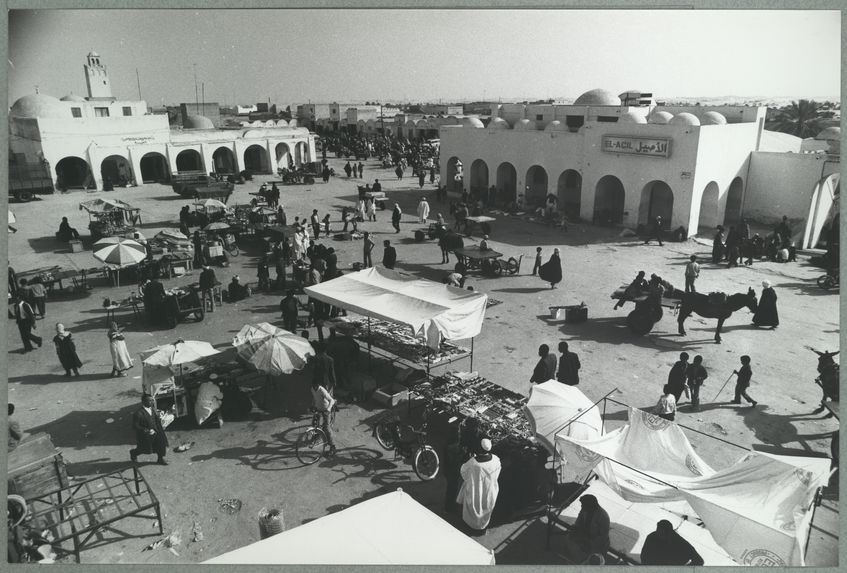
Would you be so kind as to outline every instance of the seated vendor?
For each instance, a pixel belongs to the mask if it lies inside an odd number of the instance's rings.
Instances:
[[[465,281],[465,277],[461,274],[456,272],[452,272],[445,277],[444,283],[450,286],[459,287],[463,287]]]
[[[63,217],[56,235],[59,240],[66,242],[68,242],[74,239],[78,240],[80,237],[78,232],[75,228],[71,227],[68,221],[67,217]]]
[[[488,234],[484,235],[482,240],[479,245],[479,249],[482,251],[486,250],[490,250],[490,248],[488,244],[488,240],[489,236],[487,235]]]
[[[234,275],[228,287],[228,296],[229,302],[239,301],[251,296],[252,292],[249,286],[240,284],[240,276]]]
[[[605,555],[610,548],[610,521],[608,513],[600,506],[596,497],[590,494],[580,497],[581,508],[574,523],[570,528],[565,539],[565,550],[572,563],[582,564],[591,554]]]

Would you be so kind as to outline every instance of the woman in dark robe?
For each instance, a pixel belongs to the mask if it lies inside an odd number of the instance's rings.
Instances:
[[[70,332],[66,330],[63,324],[57,322],[56,329],[57,333],[53,340],[56,347],[57,354],[61,364],[65,371],[65,375],[71,377],[71,371],[73,371],[74,375],[79,376],[79,369],[82,364],[76,352],[75,344],[73,340]]]
[[[551,284],[551,289],[557,288],[555,285],[562,281],[562,270],[560,257],[558,248],[556,248],[547,263],[544,264],[539,268],[538,275],[541,279]]]
[[[712,260],[713,264],[717,264],[723,260],[724,256],[724,246],[723,227],[718,225],[717,231],[713,239],[712,254]]]
[[[779,325],[779,321],[777,305],[777,296],[769,281],[766,280],[762,282],[763,290],[759,301],[757,310],[754,315],[753,322],[756,326],[769,326],[774,329]]]

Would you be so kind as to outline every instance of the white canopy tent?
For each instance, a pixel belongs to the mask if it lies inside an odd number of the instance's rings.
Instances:
[[[699,458],[679,425],[630,407],[628,424],[599,438],[585,440],[559,433],[555,437],[557,451],[576,474],[593,471],[613,491],[629,502],[656,503],[684,500],[695,510],[714,539],[736,562],[747,565],[803,565],[805,546],[812,517],[811,505],[819,487],[825,485],[829,471],[829,459],[767,455],[748,451],[730,467],[716,472]]]
[[[284,532],[208,560],[204,564],[273,565],[279,564],[360,565],[494,565],[494,553],[462,533],[399,489],[394,492],[382,495]]]
[[[303,289],[308,296],[337,307],[344,308],[363,315],[409,326],[416,337],[424,338],[430,348],[438,348],[442,338],[449,340],[461,340],[475,337],[481,330],[488,298],[486,294],[465,290],[380,267],[372,267]]]

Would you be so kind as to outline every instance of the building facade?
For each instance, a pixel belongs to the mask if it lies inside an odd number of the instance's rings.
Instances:
[[[601,89],[582,94],[572,105],[538,104],[503,104],[487,126],[475,118],[463,118],[453,125],[441,125],[441,179],[455,190],[497,188],[499,196],[512,199],[523,193],[527,205],[540,205],[549,193],[557,197],[560,208],[570,217],[598,223],[615,224],[634,228],[661,216],[667,228],[685,227],[689,234],[713,234],[716,224],[733,224],[745,215],[767,224],[778,222],[784,214],[805,231],[797,233],[804,247],[815,245],[822,223],[835,214],[832,206],[840,189],[838,147],[827,144],[827,151],[809,153],[772,151],[764,127],[765,107],[665,107],[652,104],[622,106],[619,97]],[[803,140],[795,137],[798,152]]]
[[[102,189],[105,180],[115,184],[125,181],[131,183],[168,182],[172,174],[182,171],[275,173],[277,169],[317,161],[314,135],[307,130],[285,122],[257,122],[234,129],[217,129],[208,117],[189,114],[184,120],[184,129],[170,129],[167,115],[148,113],[145,101],[127,101],[70,95],[61,99],[37,93],[23,96],[10,107],[10,161],[18,165],[39,164],[48,166],[55,186],[61,189],[86,188]],[[88,63],[99,64],[99,56],[93,52],[88,55]]]

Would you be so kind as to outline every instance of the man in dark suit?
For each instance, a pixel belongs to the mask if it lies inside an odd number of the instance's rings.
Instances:
[[[135,432],[137,447],[130,450],[131,461],[136,462],[138,454],[157,454],[157,465],[168,465],[165,458],[168,445],[168,441],[157,410],[154,405],[152,396],[148,394],[142,394],[142,406],[133,415],[133,428]]]
[[[383,265],[388,269],[394,269],[397,260],[397,256],[396,249],[390,245],[390,240],[384,240],[384,246]]]
[[[558,381],[568,385],[579,385],[579,370],[581,365],[577,354],[568,350],[569,347],[567,342],[563,341],[559,343],[558,349],[561,353],[559,360],[559,366],[557,376]]]
[[[213,292],[214,287],[218,284],[216,276],[213,269],[209,265],[205,265],[199,277],[199,287],[201,291],[201,302],[205,308],[206,297],[208,297],[211,302],[211,311],[215,311],[215,302]]]
[[[556,355],[550,352],[549,346],[546,343],[539,346],[538,355],[540,358],[533,372],[530,383],[542,383],[555,378],[557,363]]]
[[[24,298],[24,294],[19,294],[19,297],[14,307],[14,317],[19,330],[24,347],[24,353],[33,350],[32,342],[36,343],[38,347],[42,347],[42,338],[32,333],[32,330],[35,326],[35,314],[30,304]]]

